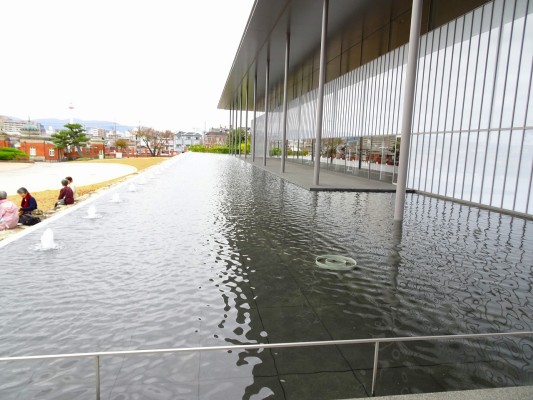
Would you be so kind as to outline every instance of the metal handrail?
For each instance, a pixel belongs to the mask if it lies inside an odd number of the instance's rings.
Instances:
[[[258,344],[200,347],[136,350],[112,351],[80,353],[59,354],[28,356],[0,357],[0,362],[5,361],[37,360],[67,358],[78,358],[95,357],[96,383],[96,399],[100,400],[100,356],[116,356],[165,353],[198,352],[229,350],[246,350],[280,348],[344,345],[355,344],[367,344],[371,343],[375,344],[371,394],[374,397],[378,365],[379,347],[380,343],[385,343],[419,341],[453,340],[466,339],[472,339],[493,337],[512,336],[533,336],[533,331],[519,332],[447,335],[423,336],[384,338],[318,341],[286,343]]]

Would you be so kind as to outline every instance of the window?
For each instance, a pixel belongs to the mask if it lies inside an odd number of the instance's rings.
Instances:
[[[36,148],[33,146],[31,146],[30,149],[30,156],[36,156]]]
[[[50,157],[54,157],[55,155],[55,149],[53,148],[49,148],[49,155]]]

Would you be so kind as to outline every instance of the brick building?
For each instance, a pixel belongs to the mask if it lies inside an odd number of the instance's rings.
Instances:
[[[223,146],[227,144],[228,140],[228,131],[221,129],[217,130],[213,129],[206,133],[204,137],[204,143],[205,147],[210,148],[217,146]]]

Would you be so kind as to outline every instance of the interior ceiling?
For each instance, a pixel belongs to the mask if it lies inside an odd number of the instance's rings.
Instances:
[[[257,93],[258,99],[264,95],[267,56],[270,60],[270,88],[283,80],[286,38],[286,33],[290,30],[290,57],[289,70],[291,71],[310,58],[320,47],[322,12],[323,2],[318,0],[256,0],[251,13],[218,105],[218,109],[230,109],[238,96],[240,90],[244,91],[248,83],[249,104],[253,105],[253,93],[254,75],[257,70]],[[354,15],[363,9],[364,4],[370,0],[329,0],[328,38],[352,20]]]

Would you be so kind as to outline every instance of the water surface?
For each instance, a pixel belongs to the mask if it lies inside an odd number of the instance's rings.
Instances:
[[[36,251],[44,227],[0,249],[0,356],[8,356],[157,348],[401,336],[517,331],[533,329],[533,222],[428,197],[408,195],[403,231],[393,225],[394,194],[310,193],[230,156],[187,154],[142,174],[131,191],[130,181],[92,202],[100,218],[87,218],[89,204],[49,224],[59,248],[51,251]],[[232,398],[327,399],[368,396],[370,387],[373,347],[350,346],[101,358],[102,399],[228,399]],[[489,340],[382,345],[377,395],[381,395],[533,384],[533,340],[524,338],[500,338]],[[0,398],[5,399],[94,399],[94,360],[64,360],[1,363],[0,368]],[[322,254],[338,254],[354,258],[359,264],[352,272],[334,272],[315,268],[315,256]]]

